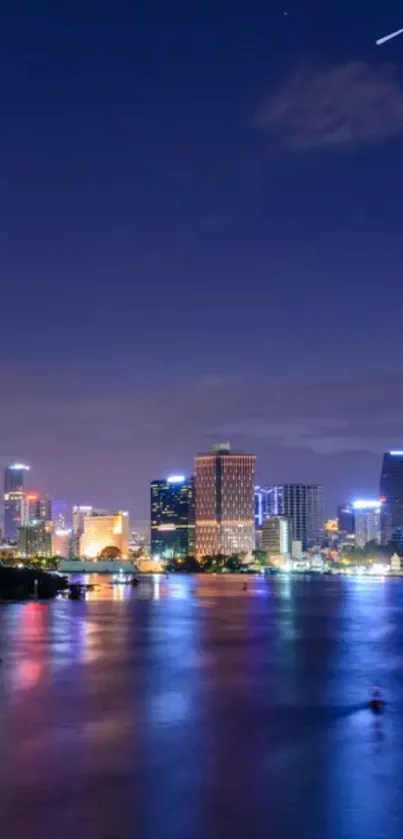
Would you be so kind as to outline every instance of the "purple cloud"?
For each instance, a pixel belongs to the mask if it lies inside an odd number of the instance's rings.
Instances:
[[[295,72],[266,102],[262,108],[259,121],[265,128],[279,133],[288,147],[301,150],[322,147],[341,146],[350,143],[370,144],[375,143],[399,134],[403,133],[403,91],[397,78],[395,68],[386,64],[374,66],[362,61],[349,61],[338,66],[326,69],[302,67]]]

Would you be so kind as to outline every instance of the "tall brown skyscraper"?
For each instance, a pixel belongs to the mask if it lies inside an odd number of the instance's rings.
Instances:
[[[195,461],[196,487],[196,552],[198,556],[221,554],[228,556],[234,553],[251,553],[254,548],[254,490],[255,456],[237,452],[231,452],[229,444],[214,446],[211,453],[198,455]]]

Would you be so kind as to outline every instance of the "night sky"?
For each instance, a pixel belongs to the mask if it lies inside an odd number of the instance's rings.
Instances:
[[[32,464],[31,486],[70,502],[129,508],[135,524],[148,519],[148,481],[171,472],[190,472],[194,453],[224,439],[258,455],[258,481],[320,481],[326,485],[329,514],[337,503],[358,493],[377,493],[381,453],[388,447],[403,448],[403,281],[403,37],[376,48],[375,39],[403,26],[403,3],[335,1],[245,2],[187,0],[32,2],[6,2],[0,13],[1,131],[0,251],[1,265],[1,359],[0,466],[18,457]]]

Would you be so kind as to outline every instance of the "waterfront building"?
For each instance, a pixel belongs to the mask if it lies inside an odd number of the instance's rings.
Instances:
[[[196,486],[196,552],[199,557],[219,554],[227,556],[236,553],[251,554],[254,548],[254,494],[255,456],[239,452],[231,451],[229,444],[214,446],[211,453],[197,455],[195,462]]]
[[[7,542],[13,543],[17,542],[18,538],[19,529],[23,522],[24,508],[24,486],[26,474],[29,471],[30,467],[22,463],[15,463],[5,468],[4,473],[4,537]]]
[[[72,526],[73,534],[81,536],[84,531],[84,522],[85,518],[91,515],[94,507],[87,505],[74,505],[72,511]]]
[[[52,520],[52,500],[46,497],[41,497],[38,493],[32,492],[24,492],[23,509],[23,513],[22,524],[29,524],[36,521],[42,521],[46,522]]]
[[[264,487],[256,486],[254,489],[254,502],[255,524],[255,528],[261,527],[269,514],[269,489]]]
[[[84,521],[86,517],[91,516],[93,511],[93,507],[89,505],[74,505],[72,509],[72,527],[71,550],[71,555],[74,557],[80,557],[80,540],[84,530]]]
[[[193,555],[195,551],[195,528],[194,477],[187,478],[181,475],[174,475],[167,478],[153,481],[150,486],[151,496],[151,554],[154,559],[166,559]]]
[[[355,545],[360,548],[364,548],[368,542],[374,542],[381,545],[382,527],[382,502],[378,499],[372,500],[357,500],[353,502],[355,529]]]
[[[353,505],[350,503],[346,503],[338,506],[338,528],[339,536],[341,541],[352,541],[355,531],[355,522]]]
[[[292,547],[292,532],[290,520],[282,516],[269,516],[265,521],[262,528],[262,534],[261,547],[270,555],[291,555]]]
[[[392,540],[398,549],[403,549],[403,451],[399,450],[393,450],[384,454],[383,458],[380,482],[380,494],[383,504],[382,533],[382,543],[386,543]]]
[[[124,510],[113,513],[92,510],[90,514],[84,517],[82,522],[83,530],[80,540],[80,556],[90,559],[94,559],[103,556],[107,558],[118,558],[127,559],[129,554],[129,538],[130,534],[128,513]]]
[[[22,558],[45,557],[50,557],[52,554],[52,527],[51,523],[42,521],[33,521],[28,524],[20,525],[18,537],[18,550],[19,554]]]
[[[301,541],[304,550],[322,538],[324,522],[324,486],[313,484],[303,484],[295,483],[276,485],[270,488],[269,493],[268,506],[270,515],[283,516],[290,520],[292,531],[292,540]]]

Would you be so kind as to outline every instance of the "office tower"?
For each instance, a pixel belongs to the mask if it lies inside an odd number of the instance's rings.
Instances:
[[[193,555],[195,551],[195,521],[194,498],[194,479],[175,475],[161,480],[156,480],[151,483],[151,553],[154,558],[161,558],[165,559]]]
[[[71,553],[71,548],[72,530],[64,528],[54,528],[52,534],[52,556],[57,556],[63,558],[69,558]]]
[[[85,518],[91,515],[93,511],[93,507],[88,505],[74,505],[72,509],[72,532],[71,551],[73,557],[78,557],[80,554],[80,540],[84,530],[84,522]]]
[[[254,490],[254,502],[255,524],[255,528],[261,527],[269,514],[268,504],[269,498],[269,489],[256,486]]]
[[[40,497],[39,502],[39,516],[40,520],[45,521],[52,521],[52,500],[47,497]]]
[[[379,500],[357,500],[353,502],[354,515],[355,521],[355,545],[360,548],[364,548],[368,542],[376,542],[376,544],[381,544],[382,505],[383,503]]]
[[[23,506],[23,513],[21,522],[23,525],[32,523],[40,519],[39,512],[39,496],[37,493],[29,492],[24,493]]]
[[[23,525],[19,528],[18,541],[18,549],[19,553],[22,558],[42,557],[50,557],[52,554],[52,527],[50,522],[37,521],[33,523]]]
[[[199,557],[218,554],[227,555],[245,553],[250,554],[254,548],[254,492],[255,456],[239,452],[232,452],[228,443],[213,447],[212,453],[198,455],[195,460],[196,468],[196,552]]]
[[[83,518],[83,532],[80,539],[80,555],[90,559],[99,558],[103,555],[107,557],[127,559],[129,554],[129,517],[127,511],[120,511],[113,513],[93,511]]]
[[[355,522],[353,505],[349,503],[347,503],[338,506],[338,514],[337,518],[339,535],[341,539],[347,539],[353,535],[355,531]]]
[[[23,511],[22,524],[28,524],[39,521],[51,521],[52,517],[52,503],[50,499],[46,497],[40,497],[38,493],[32,492],[27,492],[24,494],[23,507]]]
[[[384,454],[380,482],[380,495],[383,503],[382,540],[385,543],[392,540],[398,549],[403,549],[403,451],[395,450]]]
[[[322,486],[318,485],[292,484],[275,485],[270,489],[268,503],[270,515],[277,515],[284,516],[291,521],[292,533],[292,539],[301,542],[304,550],[321,538],[324,522],[324,490]]]
[[[72,526],[73,534],[79,535],[81,536],[84,531],[84,519],[92,514],[93,508],[92,506],[84,505],[74,505],[72,511]]]
[[[17,542],[18,536],[18,531],[23,521],[24,505],[24,483],[26,474],[30,467],[21,463],[15,463],[5,468],[4,474],[4,536],[6,541],[13,542]]]
[[[262,549],[266,551],[271,555],[277,555],[282,554],[287,555],[291,555],[292,545],[292,539],[291,524],[290,520],[282,516],[269,516],[265,521],[262,528]]]

